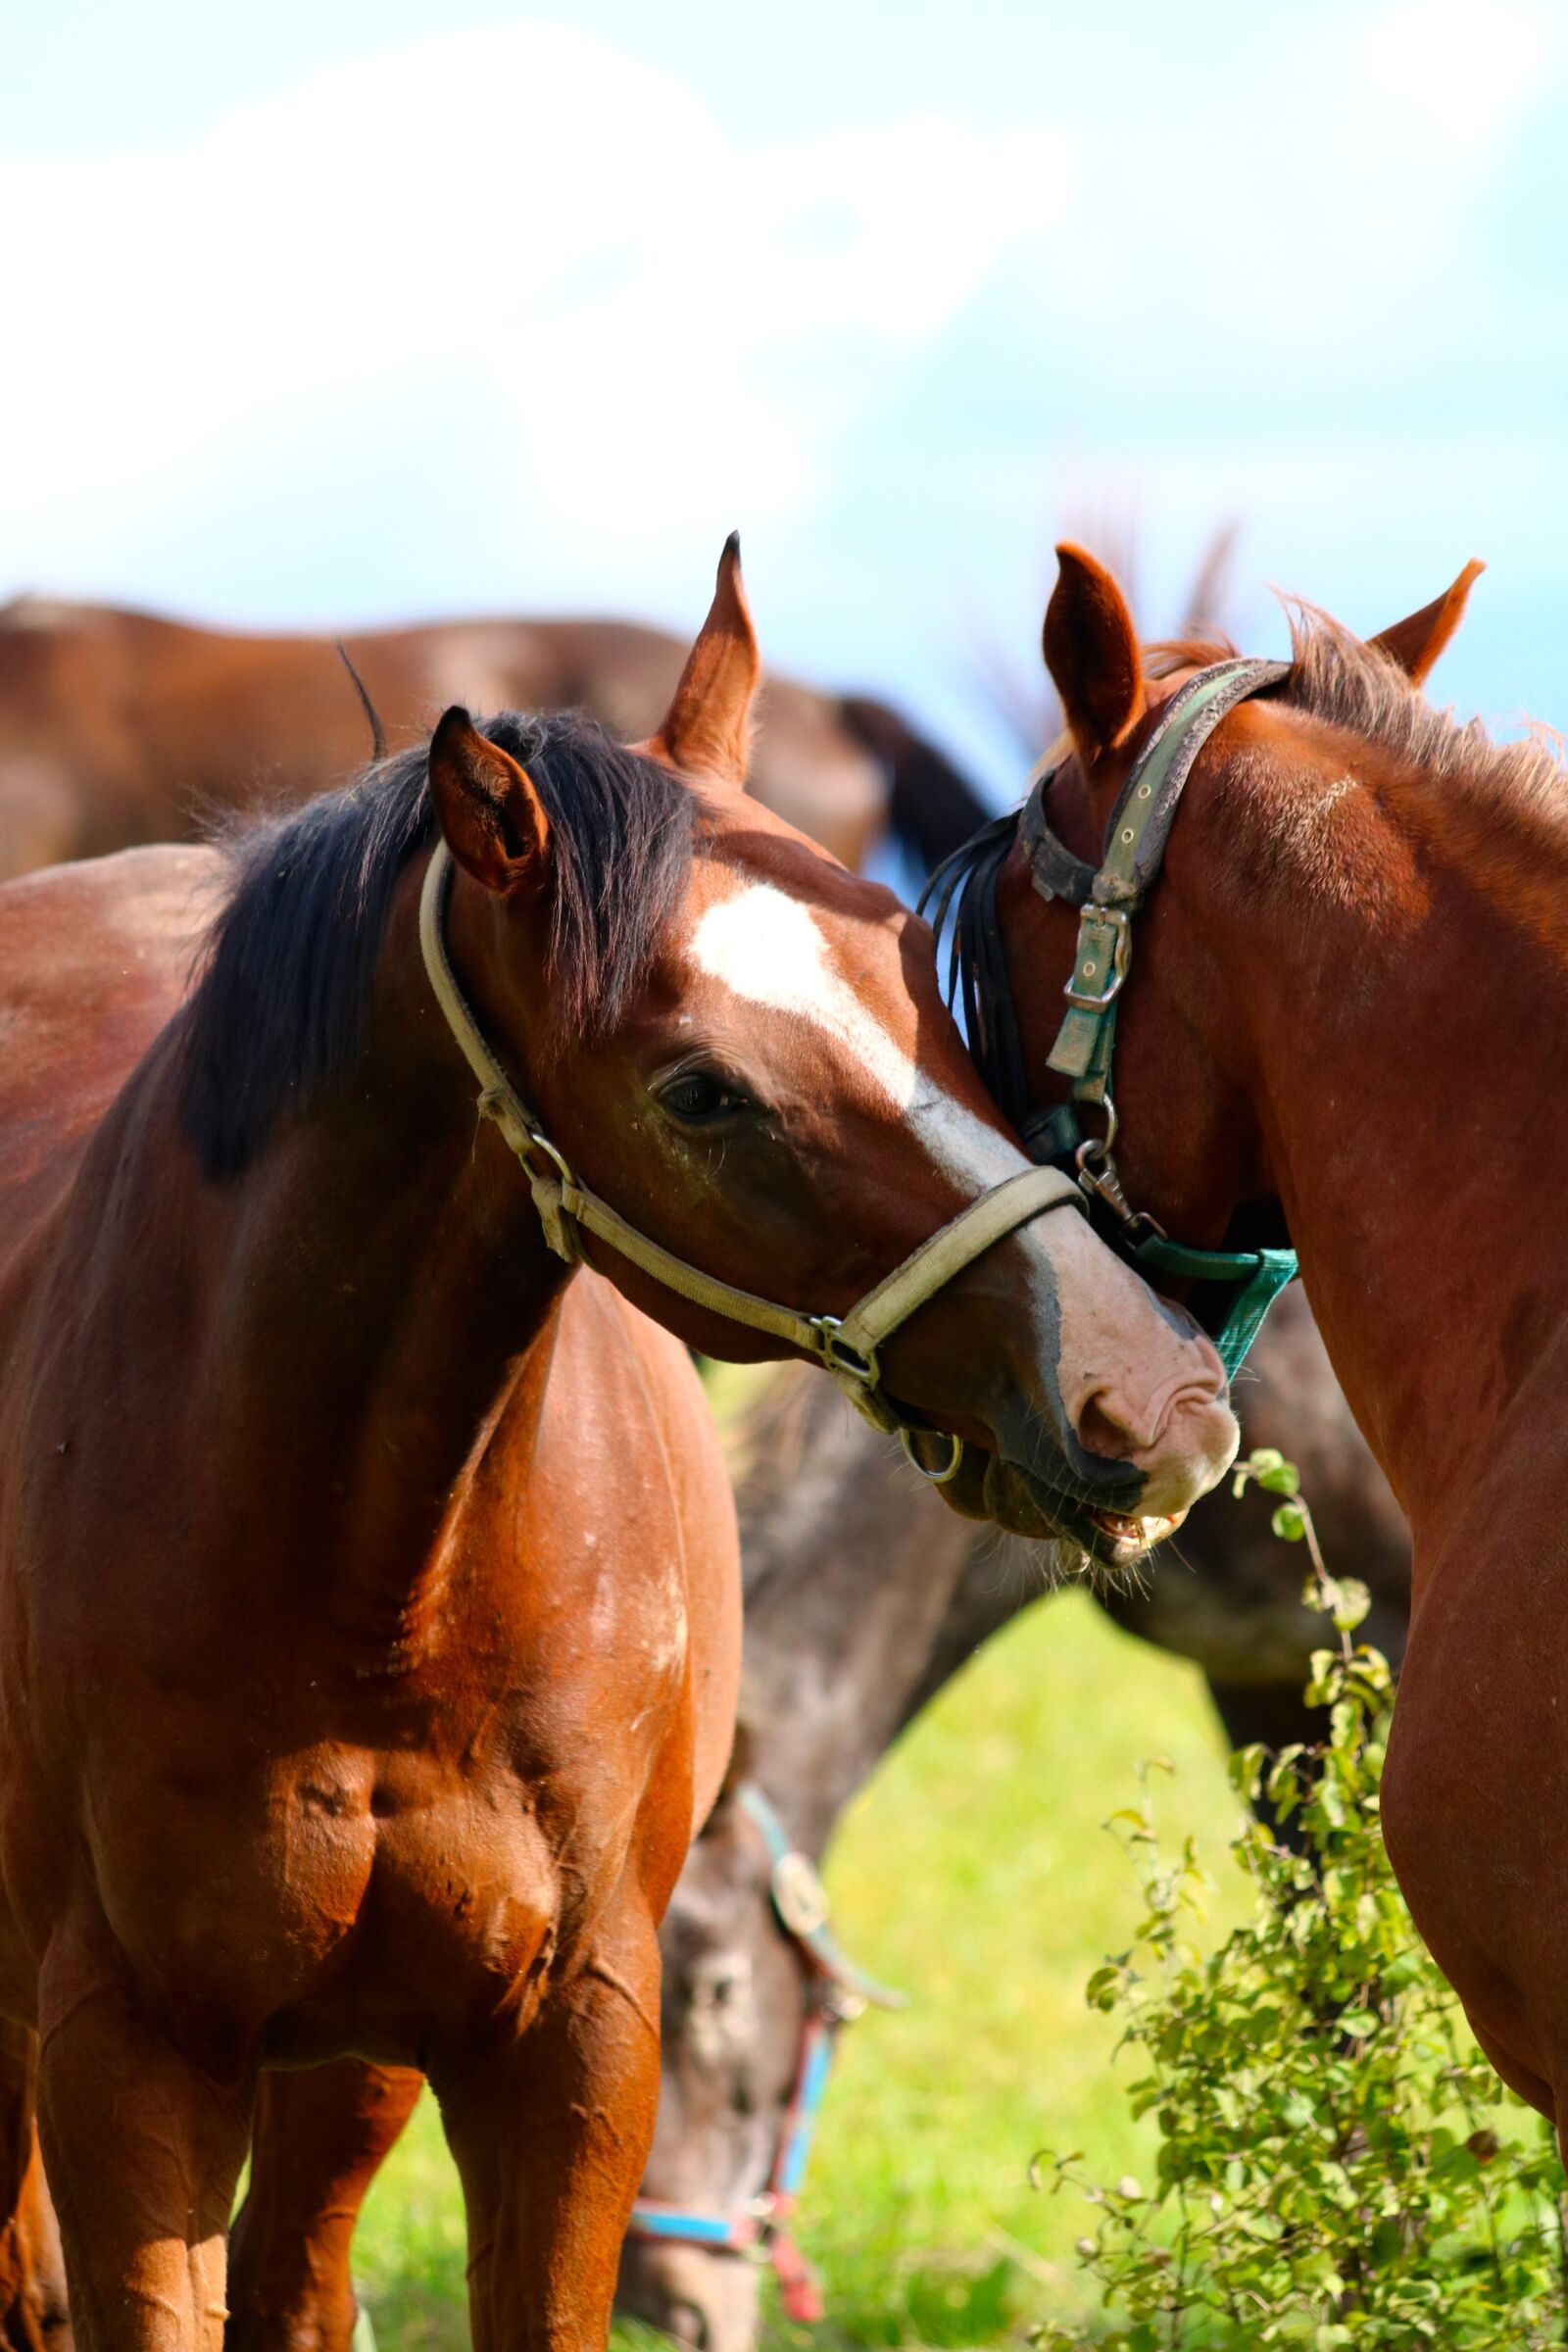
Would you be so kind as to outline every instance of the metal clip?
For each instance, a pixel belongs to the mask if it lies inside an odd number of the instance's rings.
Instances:
[[[1152,1235],[1167,1239],[1163,1226],[1146,1211],[1134,1211],[1125,1194],[1111,1151],[1119,1125],[1113,1102],[1107,1094],[1102,1104],[1107,1116],[1107,1131],[1103,1138],[1090,1138],[1079,1147],[1075,1155],[1076,1176],[1080,1189],[1091,1200],[1098,1200],[1117,1218],[1129,1247],[1133,1238]]]

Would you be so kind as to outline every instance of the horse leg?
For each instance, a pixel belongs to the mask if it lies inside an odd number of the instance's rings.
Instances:
[[[61,2229],[76,2352],[220,2352],[223,2326],[226,2226],[250,2135],[253,2081],[219,2082],[196,2066],[138,2003],[105,1930],[86,1942],[51,1943],[41,1977],[38,2116],[42,2146]]]
[[[601,2352],[608,2339],[620,2247],[652,2140],[660,2084],[660,1959],[655,1927],[640,1899],[601,1927],[574,1977],[552,1988],[535,2022],[500,2044],[489,2038],[453,2065],[432,2065],[431,2077],[465,2190],[468,2224],[471,2338],[475,2352]]]
[[[226,2352],[349,2352],[357,2317],[350,2263],[352,2237],[368,2187],[404,2128],[422,2088],[423,2077],[414,2070],[376,2068],[351,2059],[306,2071],[263,2075],[258,2095],[248,2193],[230,2234]]]
[[[70,2352],[71,2341],[63,2260],[57,2223],[44,2180],[35,2125],[36,2038],[28,2028],[0,2019],[0,2343],[7,2352]]]

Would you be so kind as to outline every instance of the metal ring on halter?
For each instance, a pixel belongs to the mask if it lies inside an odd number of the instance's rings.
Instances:
[[[960,1468],[964,1452],[963,1441],[951,1433],[913,1431],[906,1425],[901,1424],[899,1432],[902,1446],[912,1465],[927,1482],[940,1487],[952,1482]],[[936,1471],[927,1469],[917,1453],[912,1441],[916,1434],[924,1435],[947,1436],[951,1453],[946,1466]]]
[[[1100,1105],[1105,1114],[1106,1126],[1103,1136],[1087,1138],[1078,1148],[1075,1156],[1075,1164],[1080,1176],[1084,1173],[1087,1160],[1092,1157],[1101,1161],[1110,1155],[1119,1128],[1119,1120],[1113,1100],[1107,1092],[1101,1097]]]
[[[571,1170],[561,1152],[548,1137],[531,1125],[526,1131],[531,1148],[543,1153],[552,1164],[562,1184],[575,1190],[575,1179]]]

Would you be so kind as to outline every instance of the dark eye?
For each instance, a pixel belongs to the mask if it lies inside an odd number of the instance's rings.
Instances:
[[[695,1069],[676,1076],[660,1091],[660,1102],[666,1112],[683,1124],[697,1126],[710,1124],[742,1107],[744,1100],[713,1073]]]

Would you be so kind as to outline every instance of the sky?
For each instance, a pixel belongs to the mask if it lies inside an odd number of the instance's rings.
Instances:
[[[1136,551],[1140,617],[1153,634],[1176,623],[1184,585],[1217,526],[1238,528],[1230,623],[1250,651],[1278,651],[1284,630],[1269,585],[1301,593],[1368,633],[1437,594],[1473,553],[1491,564],[1434,690],[1506,730],[1526,711],[1568,722],[1559,648],[1568,629],[1568,179],[1561,163],[1568,14],[1533,0],[1267,0],[1186,7],[969,0],[961,7],[588,0],[548,13],[441,0],[270,0],[266,10],[58,0],[11,19],[0,85],[0,597],[25,589],[131,602],[231,624],[336,626],[463,612],[616,612],[694,629],[725,532],[738,525],[765,656],[779,668],[895,698],[962,752],[1000,800],[1022,779],[988,682],[1030,695],[1056,536]]]

